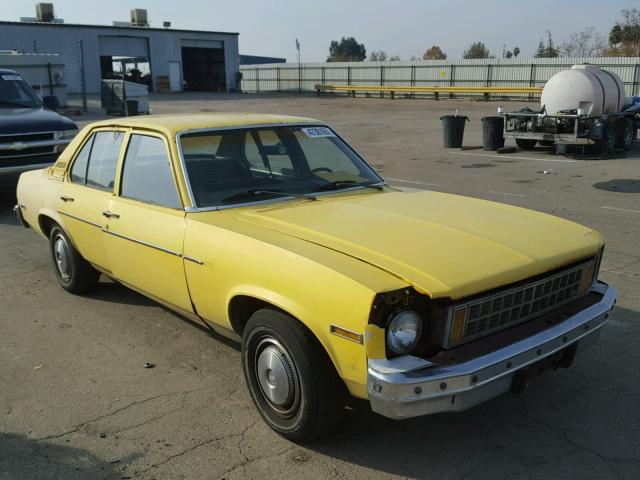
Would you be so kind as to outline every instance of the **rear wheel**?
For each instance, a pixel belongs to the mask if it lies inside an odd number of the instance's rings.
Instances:
[[[536,140],[528,139],[516,139],[516,144],[520,149],[525,150],[532,150],[534,149],[537,142]]]
[[[295,319],[281,312],[263,308],[252,315],[243,331],[242,352],[242,361],[245,378],[253,401],[265,422],[276,432],[292,441],[310,441],[328,433],[336,427],[341,419],[345,403],[345,389],[325,351],[307,328]]]
[[[606,154],[613,153],[616,149],[618,141],[618,137],[615,126],[611,124],[606,124],[604,128],[602,137],[597,143],[597,147],[601,154]]]
[[[99,272],[92,267],[78,252],[74,247],[60,226],[54,225],[50,233],[50,247],[55,273],[60,284],[65,290],[76,294],[89,292],[97,286],[99,278]]]
[[[636,140],[636,125],[633,119],[629,118],[623,118],[618,121],[617,125],[618,139],[617,143],[618,147],[626,150],[630,149],[633,144]]]

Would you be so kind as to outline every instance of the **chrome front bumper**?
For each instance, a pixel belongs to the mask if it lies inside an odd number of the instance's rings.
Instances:
[[[591,290],[603,295],[600,301],[548,329],[488,354],[458,364],[439,366],[418,358],[406,356],[390,360],[370,359],[368,365],[368,394],[373,411],[390,418],[400,419],[447,411],[462,411],[510,390],[516,373],[537,362],[552,356],[574,344],[579,350],[598,339],[602,327],[607,321],[616,301],[616,289],[599,281]]]

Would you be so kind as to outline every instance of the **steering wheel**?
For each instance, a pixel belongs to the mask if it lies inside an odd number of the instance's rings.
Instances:
[[[312,173],[325,172],[327,172],[331,173],[334,171],[329,168],[325,167],[318,167],[311,170]]]

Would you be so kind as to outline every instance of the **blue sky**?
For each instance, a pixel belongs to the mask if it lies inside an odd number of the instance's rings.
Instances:
[[[638,0],[537,0],[533,2],[498,0],[457,1],[381,0],[226,0],[211,1],[187,0],[109,0],[100,2],[87,0],[53,0],[57,16],[69,23],[111,24],[112,20],[128,20],[130,8],[147,8],[151,25],[160,27],[163,20],[170,20],[175,28],[212,30],[240,32],[240,52],[248,54],[286,57],[290,61],[296,61],[295,38],[300,38],[302,61],[325,61],[330,41],[345,36],[353,36],[366,46],[368,52],[381,49],[407,60],[413,55],[420,56],[432,44],[439,44],[450,58],[459,58],[470,43],[477,40],[483,41],[494,55],[501,56],[503,42],[509,49],[519,45],[522,57],[532,55],[545,30],[550,30],[558,44],[573,32],[593,26],[606,38],[621,9],[636,6]],[[0,20],[17,20],[22,16],[35,16],[35,0],[3,0],[0,4]]]

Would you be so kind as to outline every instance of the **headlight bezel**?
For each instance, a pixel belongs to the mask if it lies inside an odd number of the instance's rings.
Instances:
[[[76,129],[69,129],[59,130],[54,132],[54,139],[57,140],[71,140],[78,134],[79,130],[80,129],[74,128]]]
[[[387,348],[396,355],[405,355],[412,351],[418,344],[421,338],[423,331],[422,318],[418,312],[408,309],[395,311],[388,319],[386,328],[385,339]],[[411,342],[404,341],[400,335],[413,335]]]

